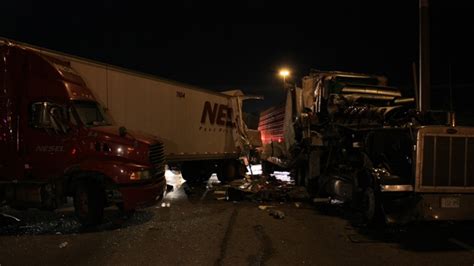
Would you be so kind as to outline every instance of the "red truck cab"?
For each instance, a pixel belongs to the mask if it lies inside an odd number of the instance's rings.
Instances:
[[[143,206],[150,205],[161,199],[166,187],[166,181],[164,177],[164,153],[163,144],[156,137],[136,132],[128,132],[125,128],[115,126],[96,100],[82,78],[71,68],[69,63],[44,54],[37,50],[0,40],[0,204],[6,204],[19,209],[33,207],[48,209],[55,209],[66,201],[66,197],[73,196],[76,215],[82,224],[95,224],[101,221],[104,207],[114,204],[127,212]]]

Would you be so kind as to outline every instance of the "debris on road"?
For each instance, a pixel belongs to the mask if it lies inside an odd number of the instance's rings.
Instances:
[[[277,219],[283,219],[285,217],[285,213],[283,211],[272,209],[276,207],[277,206],[267,205],[259,205],[258,207],[259,209],[264,211],[268,211],[269,215],[270,215]]]
[[[67,240],[66,242],[61,243],[59,246],[60,249],[61,247],[61,249],[66,247],[68,244]]]
[[[217,200],[226,200],[227,198],[227,191],[226,189],[224,190],[216,190],[214,191],[214,195]]]
[[[257,207],[261,210],[267,210],[269,208],[273,208],[276,206],[264,205],[260,205]]]
[[[214,195],[218,200],[223,200],[224,196],[228,201],[237,201],[248,200],[261,202],[264,201],[274,201],[285,202],[293,200],[300,202],[309,200],[310,196],[306,189],[300,186],[295,186],[292,182],[284,181],[274,178],[276,177],[262,175],[258,176],[246,176],[245,178],[232,181],[227,185],[220,186],[215,188]]]
[[[271,209],[270,208],[269,214],[275,218],[278,219],[283,219],[285,217],[285,213],[282,211]]]

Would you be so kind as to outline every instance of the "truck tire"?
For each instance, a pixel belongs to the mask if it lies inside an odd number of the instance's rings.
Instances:
[[[128,219],[132,217],[136,211],[135,209],[127,210],[125,210],[124,205],[123,203],[118,203],[117,206],[119,213],[122,218]]]
[[[84,226],[90,226],[100,224],[102,221],[103,215],[104,213],[105,199],[104,191],[98,183],[94,182],[82,182],[76,185],[74,193],[74,203],[75,213],[76,217],[80,223]]]
[[[380,202],[373,188],[372,187],[368,187],[364,189],[361,200],[361,208],[364,220],[366,224],[370,227],[382,227],[385,223],[383,212]]]

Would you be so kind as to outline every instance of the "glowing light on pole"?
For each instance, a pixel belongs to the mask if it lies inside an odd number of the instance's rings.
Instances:
[[[290,75],[290,71],[287,69],[282,69],[279,71],[279,75],[283,77],[283,83],[286,84],[286,77]]]

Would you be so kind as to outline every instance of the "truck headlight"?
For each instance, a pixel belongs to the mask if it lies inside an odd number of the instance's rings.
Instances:
[[[150,171],[146,170],[142,171],[138,171],[132,172],[130,176],[130,180],[143,180],[150,179],[151,177]]]

